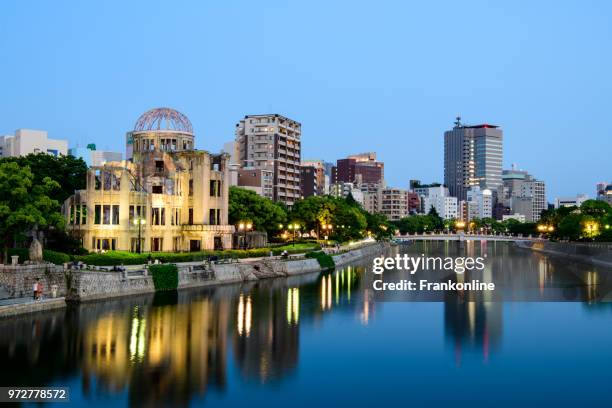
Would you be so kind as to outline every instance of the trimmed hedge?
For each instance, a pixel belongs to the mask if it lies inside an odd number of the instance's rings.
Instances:
[[[303,253],[306,249],[302,247],[289,248],[284,246],[278,248],[262,248],[243,250],[236,250],[210,251],[175,253],[167,252],[142,253],[140,254],[123,251],[109,251],[105,253],[93,253],[86,255],[73,257],[75,261],[81,261],[89,265],[103,266],[118,265],[131,265],[146,264],[150,256],[152,260],[156,259],[163,263],[201,261],[205,260],[210,256],[216,256],[220,259],[231,258],[236,258],[267,257],[272,250],[273,255],[280,255],[284,249],[290,254]],[[314,249],[314,246],[309,249]]]
[[[330,269],[335,268],[335,263],[332,257],[332,256],[329,255],[322,251],[312,251],[314,252],[310,252],[305,255],[308,258],[316,258],[319,264],[322,268]]]
[[[172,264],[167,264],[165,265],[153,265],[149,266],[149,271],[153,279],[154,285],[156,291],[163,291],[176,290],[178,287],[178,270],[176,265]]]
[[[63,253],[55,251],[45,249],[43,252],[43,260],[50,262],[57,265],[61,265],[64,263],[70,262],[71,258],[70,255]],[[10,263],[10,257],[14,255],[19,255],[19,262],[23,262],[29,260],[29,249],[25,248],[14,248],[8,250],[9,261]]]

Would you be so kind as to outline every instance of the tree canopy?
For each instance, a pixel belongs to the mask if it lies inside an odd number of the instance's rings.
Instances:
[[[254,191],[232,186],[229,190],[229,223],[235,225],[247,221],[253,223],[253,230],[264,231],[270,234],[279,231],[279,225],[285,223],[287,218],[287,212],[284,206],[259,195]]]
[[[42,185],[46,176],[57,182],[60,187],[49,193],[51,198],[57,200],[61,203],[66,199],[73,194],[75,190],[84,189],[86,185],[87,164],[80,158],[76,158],[72,156],[55,156],[43,153],[25,155],[18,157],[3,158],[1,162],[13,162],[22,167],[29,167],[33,176],[32,181],[34,185]]]
[[[21,166],[17,161],[0,161],[0,239],[3,249],[3,257],[5,261],[8,247],[13,245],[19,238],[23,239],[27,233],[52,228],[63,228],[64,220],[60,212],[60,205],[57,199],[52,198],[60,188],[60,184],[49,177],[43,177],[39,183],[34,182],[35,177],[29,166]]]

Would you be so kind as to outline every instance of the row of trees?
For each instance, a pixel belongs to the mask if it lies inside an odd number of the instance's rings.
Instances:
[[[564,207],[543,211],[539,223],[527,222],[523,223],[513,219],[499,221],[492,218],[474,219],[461,227],[462,230],[492,233],[507,233],[515,235],[546,235],[552,239],[575,240],[595,240],[608,242],[612,241],[612,206],[601,200],[587,200],[579,207]],[[433,207],[427,215],[414,215],[401,219],[395,223],[401,234],[408,234],[449,231],[453,232],[458,230],[457,220],[442,220]]]
[[[561,207],[557,209],[547,210],[543,211],[540,222],[540,226],[547,227],[547,234],[554,239],[581,240],[594,240],[606,242],[612,242],[612,206],[605,202],[600,200],[587,200],[579,207],[575,206],[571,207]]]
[[[382,215],[368,213],[350,195],[346,199],[327,196],[313,196],[297,201],[290,210],[282,204],[274,202],[251,191],[237,187],[231,187],[229,199],[229,223],[235,225],[246,221],[251,222],[256,230],[267,232],[271,239],[279,237],[288,229],[288,225],[293,226],[297,225],[301,233],[307,233],[321,238],[325,235],[330,239],[341,241],[361,238],[370,235],[379,239],[392,236],[395,230],[394,226]]]
[[[505,221],[498,221],[492,218],[473,219],[468,223],[459,227],[459,223],[455,219],[443,220],[438,214],[436,210],[432,207],[427,215],[419,214],[403,218],[395,223],[401,234],[420,234],[430,232],[456,232],[457,230],[470,231],[499,234],[506,233],[517,235],[521,234],[526,235],[537,233],[537,225],[534,223],[522,223],[514,219],[509,219]]]

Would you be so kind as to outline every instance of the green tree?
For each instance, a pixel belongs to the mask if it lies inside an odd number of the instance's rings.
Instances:
[[[285,207],[266,198],[259,196],[256,192],[232,186],[229,192],[229,220],[230,224],[237,224],[243,221],[251,221],[255,230],[268,232],[268,234],[275,234],[280,230],[279,225],[285,223],[287,219],[287,211]]]
[[[556,230],[559,237],[564,238],[571,240],[578,240],[581,235],[581,230],[584,216],[581,214],[575,213],[571,213],[561,219]]]
[[[580,212],[585,215],[598,219],[601,219],[608,215],[612,213],[612,208],[609,204],[604,201],[591,199],[584,201],[580,207]]]
[[[393,236],[396,229],[394,225],[388,221],[388,220],[384,215],[380,214],[372,214],[368,212],[363,212],[366,218],[367,226],[368,231],[370,231],[376,240],[380,240],[389,238]]]
[[[1,161],[0,166],[0,238],[3,249],[3,261],[7,260],[8,248],[14,244],[18,237],[22,237],[28,233],[35,233],[53,228],[64,228],[64,220],[60,212],[59,200],[51,198],[60,187],[59,183],[46,176],[37,183],[33,182],[35,178],[29,166],[20,166],[16,161]]]
[[[86,188],[86,182],[87,164],[80,158],[76,158],[72,156],[55,156],[42,153],[37,154],[30,154],[25,156],[5,158],[0,161],[5,162],[14,162],[23,167],[28,166],[33,176],[33,185],[40,185],[44,184],[43,180],[48,177],[60,184],[58,188],[49,193],[51,198],[58,201],[61,204],[77,190]]]
[[[432,206],[429,210],[427,216],[430,218],[431,228],[427,228],[435,231],[439,231],[443,229],[444,227],[444,221],[439,215],[436,209]]]

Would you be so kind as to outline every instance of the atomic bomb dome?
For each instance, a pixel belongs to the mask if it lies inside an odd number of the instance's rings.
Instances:
[[[193,128],[191,123],[187,116],[174,109],[165,107],[162,107],[149,110],[141,115],[134,126],[134,132],[165,131],[175,131],[193,134]]]
[[[160,151],[173,152],[190,150],[194,150],[194,140],[193,127],[188,117],[175,109],[164,107],[149,110],[141,115],[136,122],[133,130],[127,133],[126,146],[126,158],[131,159],[135,153],[141,153],[155,151]]]

